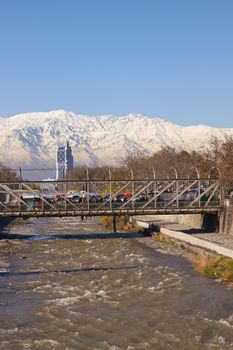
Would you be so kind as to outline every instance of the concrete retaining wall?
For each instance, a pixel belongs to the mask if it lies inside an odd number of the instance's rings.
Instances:
[[[204,229],[204,231],[209,232],[219,232],[219,219],[217,214],[179,214],[177,215],[160,215],[152,216],[157,223],[157,221],[161,222],[178,223],[182,225],[183,226],[187,226],[191,228]]]
[[[184,215],[156,215],[156,220],[161,221],[167,221],[173,223],[180,223],[181,225],[188,226],[195,228],[200,228],[202,227],[203,219],[203,215],[201,214],[186,214]]]
[[[233,235],[233,199],[226,199],[224,203],[224,210],[221,214],[219,218],[217,214],[196,214],[174,215],[167,215],[165,216],[161,215],[157,215],[156,218],[160,221],[177,222],[184,226],[188,226],[194,228],[203,228],[207,232],[218,232],[225,235]]]
[[[198,247],[203,249],[208,250],[223,256],[228,257],[233,259],[233,250],[229,249],[207,241],[201,239],[185,233],[178,231],[169,230],[169,229],[161,227],[160,229],[160,233],[164,234],[176,240],[187,243],[195,247]],[[136,220],[137,225],[143,228],[149,228],[151,225],[151,223],[145,222],[140,220]]]
[[[227,198],[224,202],[224,210],[221,214],[219,218],[217,214],[194,214],[164,215],[148,216],[149,219],[151,216],[150,222],[157,222],[163,221],[171,223],[178,223],[184,226],[187,226],[193,228],[203,228],[207,232],[219,232],[220,234],[229,235],[233,236],[233,198]]]
[[[217,245],[208,241],[203,240],[184,233],[179,231],[175,231],[169,230],[165,228],[160,228],[160,232],[170,237],[190,244],[194,246],[200,247],[214,252],[219,254],[233,259],[233,250]]]

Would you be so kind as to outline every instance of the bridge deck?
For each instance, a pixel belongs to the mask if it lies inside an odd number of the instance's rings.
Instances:
[[[102,210],[46,210],[43,211],[39,210],[33,210],[29,211],[25,210],[19,211],[6,211],[0,212],[0,217],[23,217],[27,218],[32,217],[54,217],[77,216],[81,217],[88,216],[122,216],[153,215],[167,215],[190,214],[194,214],[217,213],[223,210],[223,207],[219,206],[205,208],[201,207],[191,208],[165,208],[143,209],[132,209],[112,210],[108,209]]]

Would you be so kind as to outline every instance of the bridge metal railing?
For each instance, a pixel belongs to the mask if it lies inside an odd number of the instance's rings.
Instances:
[[[171,213],[214,212],[221,210],[223,206],[224,192],[223,186],[219,180],[203,179],[155,179],[129,180],[122,179],[118,180],[89,180],[81,181],[77,180],[59,181],[34,181],[0,182],[0,216],[56,216],[75,215],[79,216],[86,215],[129,215],[162,213],[167,214]]]

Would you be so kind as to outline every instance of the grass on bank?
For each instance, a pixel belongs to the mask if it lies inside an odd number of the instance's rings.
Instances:
[[[208,255],[208,253],[203,252],[198,256],[198,260],[194,263],[197,270],[204,273],[206,275],[213,278],[219,278],[225,280],[232,280],[233,278],[233,259],[221,256],[217,256],[215,257]]]
[[[187,256],[188,260],[192,263],[195,269],[199,272],[209,277],[218,279],[225,284],[232,285],[233,283],[227,283],[227,281],[233,280],[233,259],[213,254],[203,250],[204,249],[198,248],[199,249],[194,248],[194,250],[190,249],[189,253]],[[162,243],[172,244],[176,244],[177,241],[163,234],[157,234],[153,235],[153,239]],[[184,245],[179,245],[180,247],[184,247]],[[226,281],[226,283],[223,282]]]
[[[162,243],[175,244],[176,242],[175,240],[168,236],[164,234],[161,233],[157,234],[158,233],[152,235],[153,239],[157,241]]]

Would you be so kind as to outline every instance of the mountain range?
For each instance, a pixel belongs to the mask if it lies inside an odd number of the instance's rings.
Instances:
[[[105,115],[101,116],[90,116],[80,115],[63,110],[19,114],[6,118],[0,118],[0,162],[12,168],[49,168],[55,168],[56,152],[57,147],[69,141],[73,151],[75,165],[93,167],[99,165],[117,166],[121,164],[124,157],[128,154],[139,152],[150,155],[166,146],[187,150],[203,150],[209,145],[212,137],[223,139],[226,135],[233,135],[233,129],[216,128],[204,125],[186,126],[178,125],[160,118],[146,116],[141,114],[131,114],[124,116]]]

